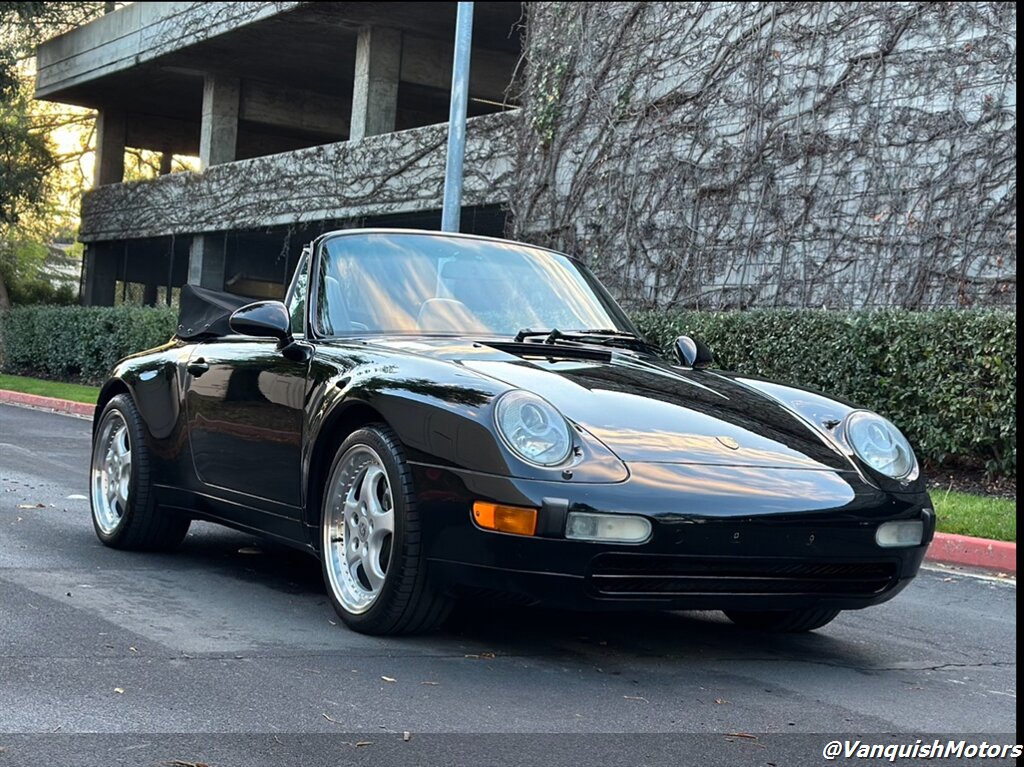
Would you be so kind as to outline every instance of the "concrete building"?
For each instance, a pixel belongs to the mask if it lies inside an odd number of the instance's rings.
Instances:
[[[85,304],[112,305],[117,286],[141,285],[146,304],[169,299],[170,289],[188,282],[250,295],[280,295],[303,243],[324,229],[362,224],[437,227],[440,215],[456,4],[451,2],[345,3],[283,2],[135,2],[44,44],[38,50],[37,98],[95,108],[99,112],[94,187],[84,198],[80,238],[86,246],[83,300]],[[464,218],[467,231],[503,233],[510,145],[506,93],[519,59],[520,3],[477,2],[472,54]],[[200,157],[202,172],[167,175],[151,181],[123,183],[125,147]]]
[[[510,236],[583,256],[627,308],[870,307],[1016,307],[1016,6],[1001,2],[896,3],[878,2],[546,3],[476,2],[462,230]],[[303,243],[325,229],[364,225],[439,227],[456,3],[435,2],[135,2],[39,47],[37,97],[99,109],[96,187],[84,196],[80,237],[87,249],[83,302],[110,305],[120,288],[147,304],[167,299],[185,281],[255,296],[280,295]],[[200,157],[202,171],[122,184],[125,146]]]

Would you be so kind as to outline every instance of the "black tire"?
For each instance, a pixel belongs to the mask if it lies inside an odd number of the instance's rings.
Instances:
[[[186,536],[191,520],[176,513],[160,510],[152,484],[151,457],[144,436],[144,425],[132,398],[127,394],[120,394],[111,399],[102,412],[94,432],[90,473],[90,501],[93,526],[97,536],[102,543],[113,548],[129,550],[167,551],[177,547]],[[105,486],[99,474],[104,472],[103,457],[106,453],[99,443],[104,437],[107,423],[113,424],[119,433],[123,424],[131,456],[127,497],[124,503],[117,501],[104,507],[101,495]],[[104,517],[104,508],[114,508],[114,516]]]
[[[813,631],[829,623],[840,614],[841,610],[822,608],[810,608],[801,610],[779,611],[743,611],[725,610],[725,615],[735,624],[747,629],[786,633],[799,633]]]
[[[321,561],[323,575],[328,594],[337,613],[347,626],[361,633],[375,635],[396,635],[422,633],[435,629],[448,617],[454,601],[432,585],[421,545],[421,518],[416,506],[412,477],[401,444],[390,428],[383,424],[370,424],[354,432],[338,447],[323,489],[321,505]],[[371,605],[362,612],[354,612],[345,606],[335,589],[329,571],[331,559],[329,553],[328,507],[333,498],[332,485],[343,459],[355,448],[369,448],[380,458],[390,486],[394,525],[391,535],[389,559],[383,584]]]

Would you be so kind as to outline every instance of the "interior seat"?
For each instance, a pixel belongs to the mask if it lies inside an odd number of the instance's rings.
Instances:
[[[417,322],[418,327],[421,331],[436,332],[486,332],[487,329],[465,304],[457,300],[445,298],[432,298],[424,301],[418,313]]]
[[[326,326],[324,330],[329,334],[349,332],[352,328],[344,296],[340,283],[337,278],[327,275],[324,280],[326,305],[328,309],[328,316],[323,318]]]

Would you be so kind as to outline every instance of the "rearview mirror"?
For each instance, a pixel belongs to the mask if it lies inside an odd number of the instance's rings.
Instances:
[[[242,307],[233,312],[229,319],[229,325],[231,330],[241,335],[276,338],[282,347],[292,342],[291,321],[287,308],[282,302],[269,300],[252,303]]]
[[[680,364],[691,368],[700,369],[710,366],[714,360],[710,348],[702,341],[696,338],[684,335],[677,338],[674,345],[676,356]]]

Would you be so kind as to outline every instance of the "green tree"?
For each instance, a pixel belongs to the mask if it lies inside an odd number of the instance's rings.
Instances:
[[[40,41],[81,24],[101,13],[108,4],[95,2],[0,2],[0,310],[9,308],[11,303],[7,281],[18,278],[33,279],[33,265],[40,263],[38,248],[25,247],[25,238],[14,231],[27,217],[45,215],[50,189],[48,182],[58,165],[53,148],[46,135],[33,121],[30,108],[31,100],[26,81],[24,64]]]
[[[6,94],[0,110],[0,197],[0,225],[12,225],[17,223],[27,211],[37,209],[44,202],[47,176],[57,165],[46,135],[33,130],[24,95],[17,90],[12,94]]]

